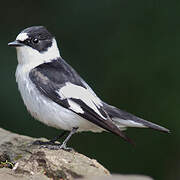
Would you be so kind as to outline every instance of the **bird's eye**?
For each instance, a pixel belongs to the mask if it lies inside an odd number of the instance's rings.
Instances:
[[[38,43],[40,41],[36,38],[34,38],[33,41],[33,43]]]

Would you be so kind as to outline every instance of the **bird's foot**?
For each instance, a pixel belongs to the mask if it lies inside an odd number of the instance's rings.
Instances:
[[[46,148],[52,150],[58,150],[62,149],[66,151],[70,151],[68,152],[73,151],[75,150],[72,148],[67,147],[65,143],[59,144],[61,143],[56,143],[53,141],[49,141],[45,142],[43,141],[37,140],[33,142],[33,145],[37,145],[41,147],[38,148]]]
[[[57,144],[59,145],[56,144],[54,145],[41,145],[40,148],[46,148],[52,150],[61,150],[61,149],[69,152],[72,151],[74,151],[74,149],[66,146],[65,144]]]
[[[72,148],[67,147],[67,145],[66,145],[71,136],[77,131],[78,127],[74,127],[66,138],[62,144],[58,143],[55,143],[57,139],[61,138],[59,137],[65,136],[63,135],[67,132],[63,132],[62,134],[55,138],[51,140],[46,142],[40,141],[38,141],[38,140],[33,143],[33,145],[40,145],[40,148],[47,148],[53,150],[57,150],[62,149],[66,151],[74,151],[74,149]]]
[[[46,141],[46,142],[39,140],[34,141],[32,144],[35,145],[45,146],[48,145],[53,145],[57,146],[61,144],[59,143],[55,143],[55,141],[51,141],[50,139],[50,141]]]
[[[74,149],[69,147],[67,147],[66,143],[61,143],[63,144],[59,145],[59,147],[57,148],[62,149],[66,151],[70,151],[68,152],[73,151],[74,151]]]

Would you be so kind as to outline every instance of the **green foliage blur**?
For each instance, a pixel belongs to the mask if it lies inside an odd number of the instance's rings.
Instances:
[[[145,174],[151,176],[157,180],[180,180],[180,174],[180,80],[180,2],[164,0],[149,1],[139,0],[134,1],[126,0],[94,0],[88,1],[82,0],[24,1],[20,0],[18,1],[2,1],[0,8],[1,23],[0,26],[0,50],[1,54],[0,77],[1,86],[0,91],[1,127],[14,132],[35,137],[46,137],[50,139],[58,135],[61,131],[46,126],[35,120],[28,114],[18,91],[14,75],[17,63],[16,54],[15,50],[7,46],[8,42],[14,40],[18,33],[25,28],[34,25],[43,25],[47,27],[49,31],[56,36],[62,57],[76,69],[102,99],[109,103],[143,118],[169,128],[173,132],[170,135],[148,129],[142,129],[130,128],[125,132],[137,143],[135,148],[113,134],[107,133],[96,134],[92,133],[81,133],[73,136],[69,144],[78,151],[92,158],[95,158],[113,173],[134,174]]]

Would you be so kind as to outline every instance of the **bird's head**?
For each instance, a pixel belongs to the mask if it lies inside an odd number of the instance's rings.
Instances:
[[[45,27],[41,26],[35,26],[24,29],[22,32],[20,32],[15,41],[8,43],[9,47],[10,46],[16,47],[18,60],[19,64],[32,64],[36,66],[43,63],[48,62],[59,57],[60,57],[59,51],[57,45],[55,38],[51,35]]]

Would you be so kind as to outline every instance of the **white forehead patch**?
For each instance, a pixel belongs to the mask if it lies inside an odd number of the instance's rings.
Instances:
[[[28,37],[27,33],[20,33],[16,38],[16,40],[23,41],[27,39]]]

